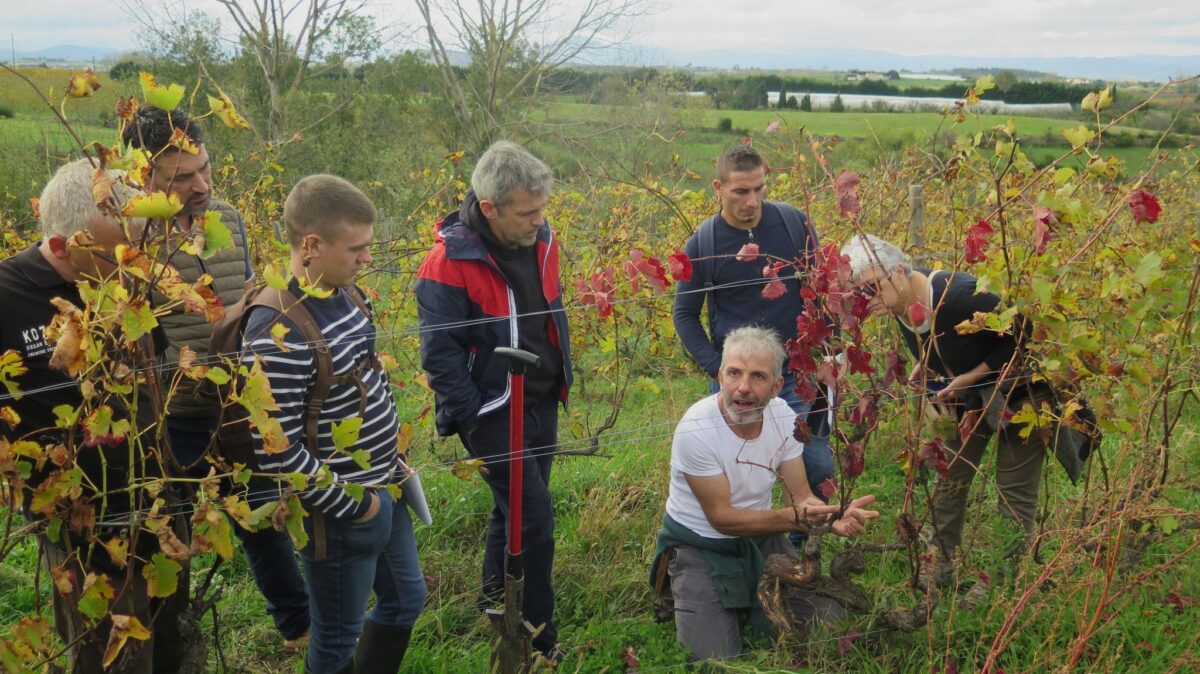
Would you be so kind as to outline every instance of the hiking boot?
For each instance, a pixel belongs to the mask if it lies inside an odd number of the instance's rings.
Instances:
[[[562,662],[566,655],[566,651],[561,644],[556,644],[547,651],[541,652],[535,652],[534,659],[534,664],[543,666],[547,668],[554,669]]]
[[[300,651],[307,647],[309,641],[310,633],[307,629],[299,636],[292,639],[284,638],[282,645],[282,651],[289,653],[295,653]]]
[[[410,640],[412,629],[383,625],[368,619],[364,622],[363,630],[356,647],[354,658],[354,674],[397,674],[404,657]]]

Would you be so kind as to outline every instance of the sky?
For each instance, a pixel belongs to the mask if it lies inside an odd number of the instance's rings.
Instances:
[[[753,0],[646,0],[655,11],[632,22],[627,50],[630,61],[692,50],[745,50],[786,53],[790,50],[839,47],[884,51],[907,55],[932,54],[987,57],[1010,56],[1060,57],[1065,56],[1179,55],[1200,54],[1200,0],[1007,0],[993,3],[964,0],[819,0]],[[143,2],[155,6],[173,2],[191,9],[223,11],[211,0],[0,0],[0,39],[7,43],[10,33],[18,51],[32,51],[65,43],[124,50],[136,47],[137,22],[120,8],[124,3]],[[411,28],[418,23],[412,0],[369,0],[371,11],[386,25]],[[575,0],[549,0],[551,6],[563,7]],[[0,53],[8,53],[10,45],[4,43]]]

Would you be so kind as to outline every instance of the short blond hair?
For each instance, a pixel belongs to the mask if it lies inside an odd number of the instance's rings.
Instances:
[[[96,169],[88,159],[84,158],[66,164],[60,167],[44,187],[39,198],[40,219],[43,237],[59,236],[69,237],[76,232],[88,229],[93,219],[104,214],[96,204],[93,194],[93,185]],[[112,188],[114,207],[120,208],[138,192],[120,181],[124,172],[107,169],[108,176],[116,181]]]
[[[357,187],[343,178],[327,174],[316,174],[301,179],[293,188],[285,202],[283,215],[289,243],[294,248],[301,247],[304,235],[315,234],[329,241],[336,241],[345,225],[373,225],[377,218],[377,210],[369,198]]]

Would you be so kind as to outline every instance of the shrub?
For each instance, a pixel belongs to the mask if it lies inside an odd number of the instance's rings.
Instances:
[[[717,126],[717,130],[721,132],[732,132],[732,118],[728,117],[721,117],[718,122]]]
[[[109,74],[112,79],[118,81],[136,79],[143,67],[133,61],[126,60],[117,63],[110,69]]]
[[[832,102],[830,106],[830,112],[835,112],[839,113],[845,111],[845,106],[839,93]]]
[[[14,117],[14,113],[13,109],[9,106],[0,103],[0,118],[10,118]]]
[[[799,108],[801,111],[812,112],[812,103],[811,98],[809,94],[805,94],[801,100],[799,104]]]

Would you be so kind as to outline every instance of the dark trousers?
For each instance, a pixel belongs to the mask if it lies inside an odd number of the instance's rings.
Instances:
[[[278,531],[271,527],[255,532],[247,531],[234,522],[232,528],[240,542],[250,570],[258,588],[266,600],[267,610],[284,639],[295,639],[309,630],[309,607],[308,596],[290,537],[286,531]],[[168,418],[168,429],[173,453],[179,462],[185,466],[196,464],[189,472],[189,477],[202,477],[208,473],[209,463],[201,458],[214,431],[215,418],[184,419]],[[279,498],[279,486],[275,480],[264,478],[251,478],[247,487],[251,508]]]
[[[44,536],[39,536],[46,568],[69,571],[74,581],[72,591],[65,595],[52,591],[53,609],[56,628],[64,643],[71,645],[68,656],[70,674],[149,674],[179,671],[185,654],[178,618],[188,603],[189,570],[185,563],[178,576],[178,590],[169,597],[151,599],[140,563],[135,562],[133,569],[116,566],[101,549],[76,548],[70,555],[62,542],[53,542]],[[79,612],[83,581],[88,573],[106,576],[115,591],[106,616],[94,624]],[[102,663],[112,626],[111,615],[132,616],[151,632],[147,642],[129,638],[112,667],[104,668]],[[137,555],[132,553],[129,560],[135,560]],[[144,531],[139,536],[152,536]]]
[[[537,402],[524,413],[523,444],[527,451],[524,458],[522,534],[522,558],[525,570],[523,617],[535,626],[545,624],[544,629],[532,643],[541,652],[549,652],[557,642],[557,631],[553,622],[554,600],[551,580],[554,551],[554,523],[549,486],[553,454],[557,446],[557,425],[558,403],[552,397]],[[472,457],[484,460],[488,471],[483,477],[493,492],[494,504],[487,531],[483,560],[483,593],[492,598],[503,594],[509,506],[509,411],[506,407],[481,418],[473,431],[460,433],[460,439]]]

